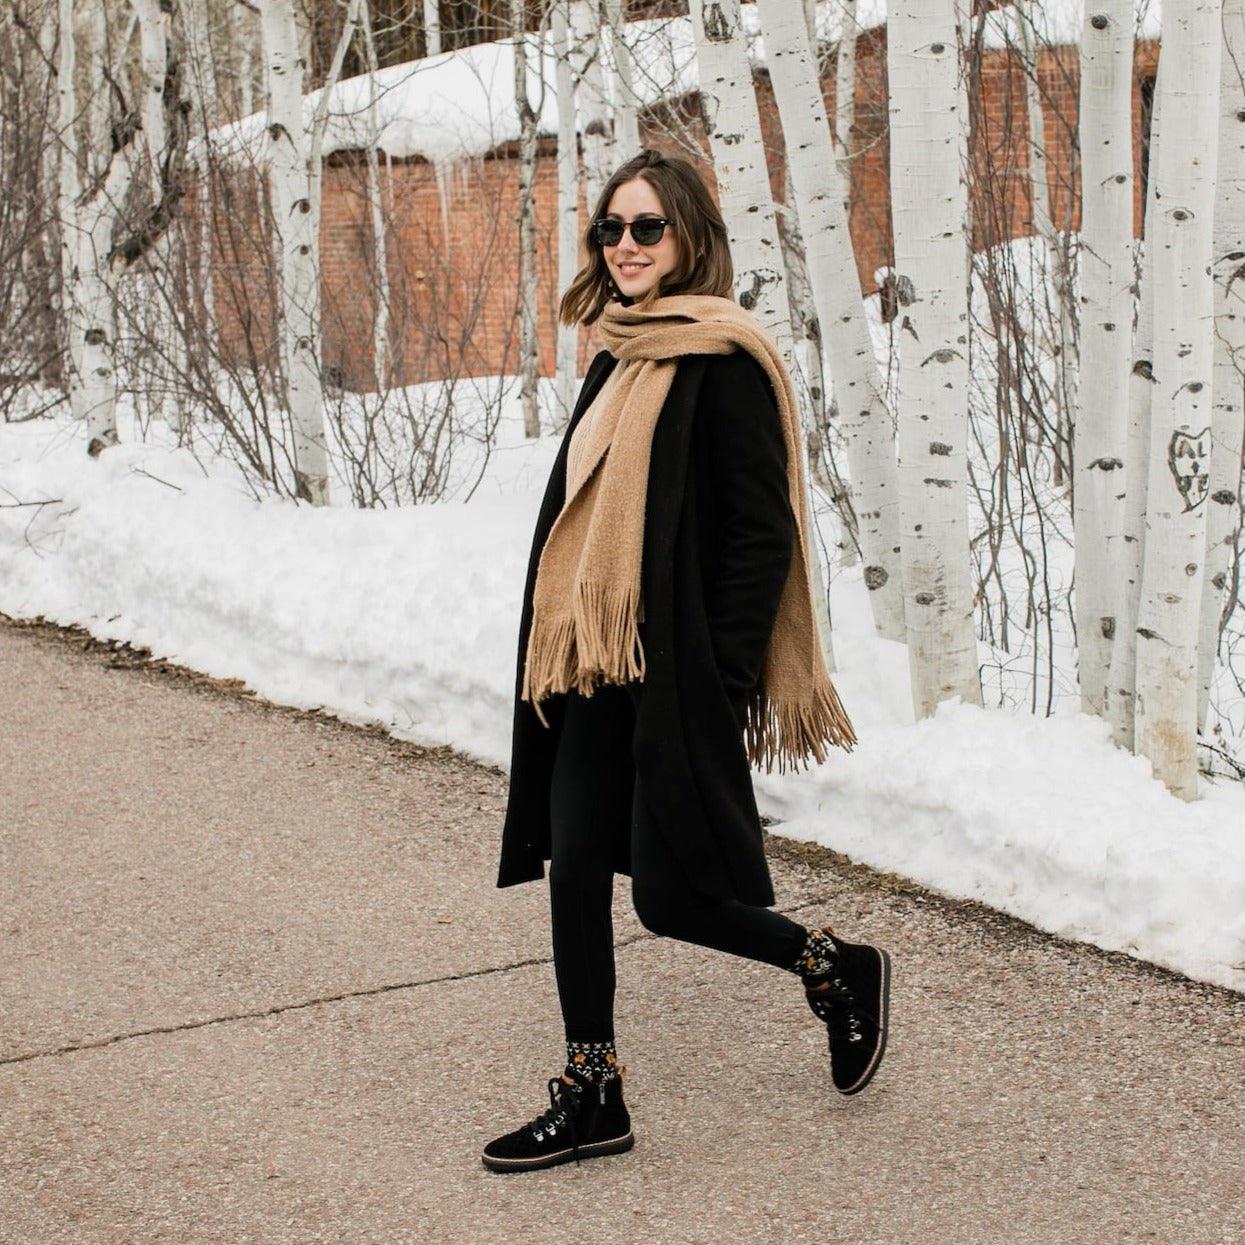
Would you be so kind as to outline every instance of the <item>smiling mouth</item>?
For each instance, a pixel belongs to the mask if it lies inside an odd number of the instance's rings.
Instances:
[[[629,275],[633,275],[642,271],[648,267],[648,264],[638,263],[630,263],[626,264],[618,264],[617,266],[620,273]]]

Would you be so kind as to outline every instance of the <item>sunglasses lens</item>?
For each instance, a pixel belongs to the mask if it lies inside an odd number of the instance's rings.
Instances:
[[[644,218],[630,223],[629,227],[634,243],[639,246],[652,246],[661,241],[668,222],[659,218]],[[593,235],[597,243],[602,246],[616,246],[621,242],[626,226],[622,221],[610,218],[604,218],[593,222]]]
[[[666,223],[663,219],[643,219],[632,222],[630,227],[633,239],[637,245],[642,246],[654,245],[660,241],[663,235]]]

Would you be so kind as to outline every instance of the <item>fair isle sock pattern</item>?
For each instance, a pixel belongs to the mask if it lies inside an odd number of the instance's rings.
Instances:
[[[581,1076],[597,1085],[613,1079],[619,1075],[618,1059],[614,1042],[575,1042],[567,1041],[567,1064]]]
[[[805,945],[792,970],[806,980],[824,977],[833,970],[837,962],[837,953],[829,931],[817,929],[808,931]]]

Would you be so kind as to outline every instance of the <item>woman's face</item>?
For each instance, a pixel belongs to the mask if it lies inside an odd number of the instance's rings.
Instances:
[[[661,283],[677,267],[679,260],[679,243],[672,225],[667,225],[660,240],[648,246],[637,246],[628,228],[617,245],[602,247],[603,255],[612,279],[620,292],[630,299],[637,302],[659,293]],[[653,187],[640,177],[620,185],[612,195],[605,216],[627,223],[646,217],[666,217],[662,205]]]

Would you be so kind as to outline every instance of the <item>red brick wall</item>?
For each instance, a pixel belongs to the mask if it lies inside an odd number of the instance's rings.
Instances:
[[[517,354],[517,161],[505,157],[465,161],[439,181],[434,167],[423,161],[394,162],[381,168],[391,300],[390,343],[398,383],[459,374],[489,374],[515,369]],[[372,330],[378,286],[363,162],[349,162],[325,169],[321,230],[325,368],[337,369],[348,386],[367,385],[372,373]],[[556,209],[556,166],[551,152],[539,159],[535,184],[542,367],[548,370],[553,360],[556,270],[552,228]]]
[[[388,265],[394,310],[389,329],[394,383],[514,371],[517,357],[517,163],[508,151],[463,162],[439,184],[434,168],[424,161],[382,161],[381,176],[387,220]],[[372,330],[377,290],[363,160],[340,158],[324,170],[322,228],[324,367],[349,387],[372,387]],[[975,246],[986,246],[1032,232],[1027,118],[1023,73],[1013,54],[987,51],[971,90],[970,185]],[[862,291],[873,291],[875,270],[891,263],[885,30],[866,31],[858,43],[851,191],[851,229]],[[1078,227],[1078,200],[1071,173],[1077,109],[1077,50],[1070,47],[1045,52],[1039,68],[1054,222],[1059,229]],[[557,306],[555,237],[556,171],[554,146],[543,146],[536,177],[541,370],[552,371]],[[243,306],[227,332],[241,346],[247,322],[253,350],[271,350],[266,299],[223,298],[218,288],[217,309],[228,319],[230,305]],[[785,175],[781,130],[767,77],[763,73],[756,84],[775,200],[781,199]],[[1133,134],[1140,175],[1142,116],[1140,81],[1154,74],[1158,47],[1142,43],[1136,51]],[[217,285],[262,283],[262,257],[241,260],[221,254]],[[665,150],[678,150],[660,116],[653,116],[642,131],[643,141]],[[703,133],[684,107],[681,117],[703,145]],[[1137,176],[1136,223],[1140,229],[1143,187]],[[832,76],[824,84],[828,108],[834,108]],[[242,232],[254,239],[253,221]]]

